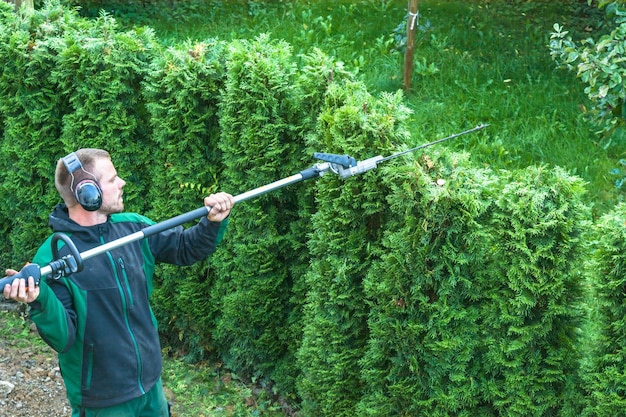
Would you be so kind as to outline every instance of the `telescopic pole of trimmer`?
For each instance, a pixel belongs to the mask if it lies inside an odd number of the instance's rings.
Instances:
[[[7,284],[11,284],[16,278],[27,278],[32,275],[38,284],[40,277],[54,274],[68,275],[82,270],[82,262],[105,252],[145,238],[205,216],[209,214],[211,206],[204,206],[199,208],[158,223],[147,227],[139,231],[80,253],[72,249],[73,245],[70,239],[58,232],[54,235],[60,238],[54,241],[54,247],[57,240],[63,240],[70,248],[71,256],[42,267],[35,264],[30,264],[23,268],[17,275],[9,276],[0,279],[0,290]],[[321,163],[299,173],[243,193],[233,197],[235,203],[242,202],[301,181],[321,175],[330,168],[328,163]],[[68,262],[74,264],[68,266]]]
[[[202,207],[185,213],[145,228],[140,231],[134,233],[86,251],[81,253],[82,260],[86,260],[110,250],[147,237],[155,235],[164,231],[202,217],[208,215],[211,209],[210,205]],[[233,197],[235,203],[242,202],[284,187],[316,176],[319,172],[318,165],[299,173],[257,188]]]

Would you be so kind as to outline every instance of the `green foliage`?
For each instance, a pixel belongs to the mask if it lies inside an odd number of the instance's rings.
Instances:
[[[550,53],[558,66],[576,72],[577,77],[585,84],[585,92],[593,104],[588,115],[599,127],[599,133],[604,133],[607,137],[617,128],[624,126],[626,119],[626,106],[623,105],[626,98],[626,93],[623,80],[626,76],[626,66],[623,61],[623,56],[626,51],[626,13],[616,8],[615,29],[608,34],[601,36],[597,41],[592,38],[587,38],[577,45],[560,24],[556,23],[550,39]]]
[[[588,210],[581,203],[584,184],[559,170],[549,171],[533,169],[508,173],[472,168],[466,157],[447,155],[433,160],[426,158],[387,173],[392,192],[389,197],[396,219],[389,224],[384,240],[384,254],[369,271],[365,289],[370,304],[368,349],[361,362],[367,392],[359,404],[360,415],[507,416],[571,415],[573,400],[578,360],[576,329],[580,322],[580,279],[574,264],[566,261],[578,256],[583,249],[580,237]]]
[[[2,311],[0,314],[0,331],[3,336],[3,346],[15,346],[21,348],[28,349],[29,353],[50,353],[50,347],[40,338],[32,338],[31,323],[23,314],[16,311]]]
[[[486,302],[481,310],[481,319],[489,328],[482,337],[487,349],[484,354],[487,388],[485,396],[499,411],[506,410],[507,415],[573,415],[577,407],[579,383],[576,373],[580,362],[579,341],[576,334],[582,320],[580,262],[585,248],[581,238],[589,218],[588,209],[581,203],[585,184],[558,168],[548,170],[542,167],[530,167],[520,173],[512,172],[501,176],[502,184],[490,224],[493,238],[494,261],[486,271],[485,279],[500,277],[500,282],[485,281]]]
[[[326,96],[327,89],[335,82],[354,79],[354,75],[346,69],[344,64],[333,57],[326,54],[318,48],[315,48],[306,54],[300,55],[300,60],[298,80],[302,96],[302,113],[308,123],[315,124]]]
[[[604,215],[593,227],[589,237],[594,249],[588,267],[588,284],[592,291],[592,300],[590,304],[594,307],[589,316],[592,325],[588,337],[593,342],[589,353],[590,363],[586,379],[589,396],[587,416],[610,416],[621,415],[626,405],[626,377],[623,363],[625,359],[624,322],[626,315],[626,301],[624,294],[626,259],[624,245],[626,234],[626,207],[621,203],[612,211]]]
[[[303,246],[304,234],[294,235],[292,229],[305,231],[298,214],[298,186],[290,190],[278,190],[242,205],[233,213],[228,237],[216,257],[216,274],[218,278],[212,296],[212,301],[219,311],[213,336],[217,347],[227,366],[260,379],[271,378],[273,373],[289,375],[294,373],[290,356],[298,342],[299,319],[290,316],[298,311],[292,300],[292,289],[299,277],[292,274],[291,268],[301,256],[294,248]],[[220,105],[220,124],[222,131],[218,149],[224,154],[222,180],[226,189],[244,191],[251,190],[297,172],[305,132],[311,122],[301,111],[302,96],[298,87],[296,65],[289,46],[283,42],[272,41],[266,36],[260,36],[255,40],[230,43],[226,64],[225,86]],[[287,390],[294,390],[286,377],[282,382]],[[293,369],[285,372],[284,367]]]
[[[624,4],[626,2],[623,0],[597,0],[598,7],[602,8],[603,7],[612,6],[614,7],[620,4]],[[592,0],[588,0],[588,4],[592,4]]]
[[[481,282],[481,276],[492,253],[490,230],[484,226],[493,207],[498,179],[489,171],[469,168],[467,157],[452,155],[434,161],[426,156],[402,166],[386,169],[386,182],[391,190],[388,197],[393,218],[387,223],[381,258],[372,265],[365,282],[366,298],[370,306],[368,320],[370,331],[367,350],[360,362],[366,392],[359,404],[359,415],[377,416],[396,415],[464,416],[495,415],[493,405],[481,397],[483,335],[490,330],[481,321],[481,306],[485,299],[484,291],[492,286],[499,277],[493,277],[490,282]]]
[[[40,225],[45,225],[51,206],[59,200],[54,187],[53,170],[56,160],[63,151],[58,139],[62,128],[62,117],[68,108],[68,102],[61,96],[55,82],[50,75],[55,69],[63,46],[66,33],[80,28],[73,13],[52,2],[31,14],[15,15],[7,10],[3,11],[0,26],[0,60],[4,63],[0,75],[0,118],[3,122],[3,145],[0,149],[1,170],[0,187],[2,195],[7,196],[0,204],[0,229],[2,233],[2,260],[4,265],[19,265],[25,263],[48,232]]]
[[[161,185],[148,189],[147,200],[153,203],[149,216],[156,219],[170,218],[172,214],[186,212],[201,206],[203,197],[218,190],[222,167],[221,156],[217,146],[219,137],[218,104],[224,81],[224,43],[214,40],[202,42],[185,42],[178,46],[169,48],[154,58],[142,86],[142,92],[146,103],[154,145],[149,153],[152,159],[151,182]],[[182,349],[189,358],[201,359],[214,352],[207,330],[211,328],[214,316],[206,294],[210,292],[212,281],[207,263],[203,262],[184,269],[184,275],[193,279],[181,279],[181,270],[177,267],[164,265],[159,274],[163,279],[154,294],[155,312],[160,322],[167,323],[167,328],[163,329],[162,336],[170,347]]]
[[[312,219],[313,232],[308,244],[312,259],[310,269],[305,277],[308,288],[303,322],[304,330],[302,345],[297,354],[301,376],[297,382],[304,415],[327,416],[352,416],[362,388],[358,363],[363,353],[367,336],[367,307],[364,302],[362,282],[372,262],[378,255],[377,250],[384,228],[386,214],[385,203],[386,190],[381,184],[381,173],[371,172],[359,178],[350,178],[344,181],[336,176],[328,176],[319,181],[316,188],[318,209]],[[331,84],[320,117],[317,139],[318,146],[333,153],[355,155],[358,159],[373,152],[387,153],[406,139],[405,122],[410,112],[402,103],[402,95],[383,95],[379,100],[370,95],[362,83],[348,81]]]
[[[257,391],[247,385],[235,375],[217,366],[210,366],[204,362],[201,367],[192,364],[186,363],[179,359],[164,362],[163,381],[173,400],[172,415],[179,417],[197,417],[201,416],[224,417],[231,417],[284,416],[280,408],[264,390]]]

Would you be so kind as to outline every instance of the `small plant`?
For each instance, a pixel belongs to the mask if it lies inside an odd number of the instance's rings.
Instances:
[[[234,374],[222,368],[220,364],[212,366],[203,362],[200,366],[190,364],[176,358],[170,358],[164,361],[163,379],[167,397],[172,404],[172,414],[176,417],[228,416],[235,417],[261,416],[274,417],[284,416],[280,406],[275,404],[264,390],[254,388],[243,382]]]
[[[4,342],[18,347],[33,346],[43,349],[47,349],[47,347],[41,338],[31,333],[31,322],[25,316],[25,312],[19,311],[10,311],[1,313],[0,328],[0,332],[2,333]]]
[[[576,72],[577,77],[586,85],[584,90],[594,106],[585,113],[599,128],[598,134],[602,134],[607,138],[618,128],[626,124],[626,109],[623,105],[626,95],[626,89],[623,81],[626,76],[626,67],[623,57],[626,50],[626,12],[620,10],[615,3],[607,11],[614,15],[616,27],[610,34],[600,37],[597,41],[591,38],[585,39],[578,45],[574,42],[568,32],[558,23],[554,24],[549,44],[550,54],[559,67]],[[610,139],[606,145],[610,145]]]
[[[614,168],[610,170],[610,174],[618,176],[619,178],[615,180],[615,187],[622,190],[622,186],[626,183],[626,167],[626,159],[621,159],[618,161],[621,167]]]

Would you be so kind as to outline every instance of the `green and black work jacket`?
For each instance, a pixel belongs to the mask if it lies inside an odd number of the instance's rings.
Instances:
[[[41,278],[39,298],[31,304],[31,316],[42,338],[58,353],[60,366],[70,403],[75,406],[98,408],[113,406],[138,397],[149,391],[160,378],[162,367],[161,350],[156,321],[148,302],[153,288],[153,276],[155,265],[160,262],[178,265],[190,265],[204,259],[215,250],[223,235],[227,222],[215,223],[204,217],[195,225],[185,229],[180,226],[108,251],[84,260],[84,270],[56,280]],[[80,253],[139,231],[156,223],[138,214],[123,213],[111,215],[106,223],[88,227],[81,226],[70,219],[65,205],[60,204],[48,218],[53,231],[68,234]],[[49,265],[52,260],[50,237],[39,249],[33,262],[41,266]],[[59,243],[59,258],[69,254],[69,248]]]

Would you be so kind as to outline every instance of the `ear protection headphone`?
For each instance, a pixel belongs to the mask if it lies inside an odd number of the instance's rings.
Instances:
[[[78,203],[87,211],[96,211],[102,206],[102,190],[95,176],[84,169],[76,153],[73,152],[63,158],[63,162],[71,177],[70,189],[73,193]],[[83,175],[77,175],[75,179],[74,173],[79,169],[92,178],[80,178],[85,176]]]

